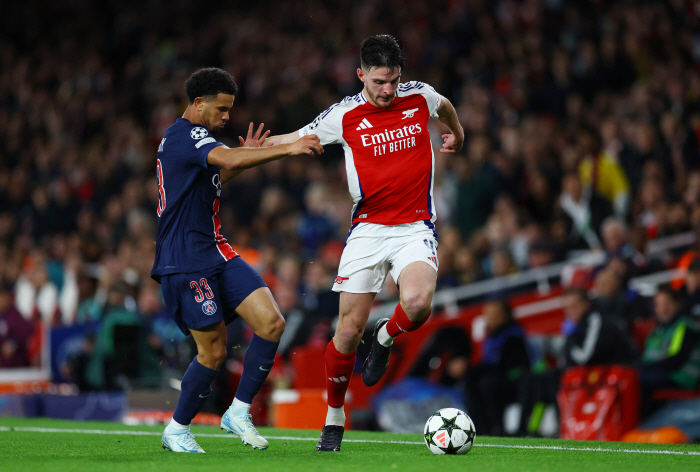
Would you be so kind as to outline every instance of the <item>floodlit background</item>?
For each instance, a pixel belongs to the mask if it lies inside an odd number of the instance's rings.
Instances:
[[[280,135],[303,127],[329,106],[362,90],[356,75],[360,43],[367,35],[390,33],[400,41],[408,61],[401,81],[423,80],[453,102],[466,133],[465,146],[458,155],[435,153],[435,189],[440,266],[434,318],[394,359],[394,375],[380,386],[389,388],[408,374],[442,383],[474,409],[480,408],[469,373],[479,371],[482,341],[497,330],[484,315],[484,300],[505,296],[528,335],[529,357],[525,370],[548,372],[564,365],[561,289],[572,284],[589,288],[597,309],[642,351],[658,310],[650,301],[658,284],[674,280],[681,299],[675,309],[696,318],[697,282],[683,283],[683,275],[668,270],[691,265],[700,214],[700,5],[693,1],[414,0],[210,2],[179,1],[30,1],[0,1],[0,368],[0,383],[8,394],[36,391],[71,393],[106,390],[126,392],[130,412],[134,392],[171,392],[194,354],[193,344],[182,336],[166,314],[158,285],[150,279],[157,219],[156,150],[164,132],[185,109],[184,81],[197,67],[216,66],[231,72],[239,86],[229,124],[219,138],[234,147],[252,120]],[[234,248],[263,275],[288,322],[278,367],[261,402],[269,406],[274,390],[323,386],[322,366],[294,361],[297,351],[317,360],[332,334],[338,299],[330,290],[349,225],[351,208],[341,148],[329,145],[322,156],[294,158],[245,171],[222,191],[222,231]],[[239,360],[252,333],[239,322],[229,328],[230,360],[207,407],[214,414],[229,405],[240,371]],[[355,392],[358,426],[377,427],[376,391]],[[390,279],[378,299],[377,314],[394,308],[397,288]],[[443,129],[434,121],[430,131],[438,148]],[[497,400],[504,405],[523,402],[515,397]]]

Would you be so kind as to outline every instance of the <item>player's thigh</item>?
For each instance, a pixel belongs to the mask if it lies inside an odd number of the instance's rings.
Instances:
[[[397,281],[400,291],[408,292],[434,293],[437,279],[437,272],[432,265],[423,261],[414,261],[405,266],[401,271]]]
[[[219,281],[216,269],[187,274],[175,274],[163,276],[161,280],[163,295],[167,310],[176,323],[184,334],[190,334],[190,330],[198,330],[224,321],[224,311],[219,293]]]
[[[390,255],[391,275],[400,286],[405,283],[428,283],[436,281],[439,262],[437,258],[437,240],[432,230],[420,222],[404,226],[405,235],[395,242],[394,249]],[[415,262],[424,262],[420,265]]]
[[[357,227],[349,236],[342,254],[338,270],[338,274],[333,285],[333,291],[354,293],[359,294],[375,293],[380,292],[389,269],[387,243],[386,239],[374,232],[376,225]]]
[[[275,301],[268,287],[261,287],[253,292],[240,303],[236,310],[236,314],[242,318],[251,328],[257,335],[269,341],[278,342],[284,330],[285,322]]]
[[[220,293],[222,301],[227,312],[240,314],[237,310],[243,301],[260,288],[267,288],[267,285],[256,271],[244,260],[240,256],[227,261],[222,271],[220,278]]]
[[[284,321],[268,287],[256,271],[239,256],[226,263],[226,267],[222,273],[220,281],[222,299],[227,312],[241,317],[253,330],[258,335],[269,340],[278,341],[284,328]]]
[[[391,257],[391,274],[398,284],[402,303],[407,302],[413,305],[422,305],[429,304],[434,293],[437,279],[437,273],[439,262],[437,258],[437,242],[432,231],[428,228],[419,228],[414,233],[406,236],[395,253]]]

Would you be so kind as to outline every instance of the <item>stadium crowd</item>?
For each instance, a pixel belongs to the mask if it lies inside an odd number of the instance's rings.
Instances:
[[[397,36],[409,60],[401,81],[420,80],[431,84],[455,104],[466,133],[465,148],[458,155],[435,153],[435,193],[440,239],[438,288],[451,287],[561,261],[581,250],[604,250],[607,262],[591,281],[592,293],[626,330],[636,313],[622,294],[630,277],[668,266],[673,260],[655,264],[644,256],[645,241],[700,227],[700,64],[699,5],[689,1],[499,0],[406,0],[229,2],[213,9],[194,2],[105,2],[29,0],[20,8],[13,2],[0,4],[0,322],[0,368],[36,363],[36,338],[27,335],[38,320],[55,327],[98,323],[130,312],[147,333],[143,340],[155,354],[177,364],[180,334],[164,313],[158,285],[148,277],[154,258],[157,196],[154,154],[164,131],[186,108],[183,80],[198,66],[220,66],[233,74],[240,87],[229,122],[220,139],[233,147],[250,122],[263,123],[275,134],[291,132],[314,120],[316,112],[361,89],[356,77],[361,39],[381,31]],[[221,230],[242,256],[264,276],[285,316],[294,313],[303,325],[281,347],[327,339],[338,302],[330,289],[349,224],[350,205],[341,150],[330,145],[323,156],[278,161],[244,172],[222,191]],[[390,281],[379,298],[396,297],[395,287]],[[96,331],[94,349],[99,349],[102,332]],[[433,136],[438,139],[442,131],[434,122]]]

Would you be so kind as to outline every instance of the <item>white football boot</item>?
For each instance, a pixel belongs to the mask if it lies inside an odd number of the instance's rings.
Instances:
[[[174,434],[166,428],[162,436],[162,448],[175,452],[198,453],[206,453],[197,443],[193,434],[188,429],[181,432]]]
[[[248,414],[240,416],[236,416],[232,415],[229,409],[223,416],[221,422],[221,429],[227,431],[227,433],[235,434],[239,436],[244,445],[251,445],[255,449],[266,450],[269,446],[268,441],[260,435],[258,431],[252,423],[252,415]]]

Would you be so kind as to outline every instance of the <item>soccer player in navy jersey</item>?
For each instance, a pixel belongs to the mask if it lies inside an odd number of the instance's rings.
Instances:
[[[324,152],[317,136],[305,136],[287,144],[260,148],[269,131],[261,136],[263,124],[254,135],[252,122],[246,140],[240,138],[241,146],[232,150],[211,136],[223,128],[228,121],[237,87],[232,77],[221,69],[207,68],[196,71],[185,83],[189,105],[181,118],[168,128],[158,148],[157,171],[159,197],[156,254],[151,276],[162,285],[163,295],[168,311],[185,335],[191,334],[197,346],[197,353],[182,379],[181,392],[173,418],[162,435],[163,447],[176,452],[204,452],[190,432],[190,423],[212,391],[211,384],[226,356],[226,325],[239,315],[255,332],[245,354],[243,374],[232,405],[222,417],[221,428],[238,435],[244,444],[263,450],[269,445],[252,423],[249,407],[273,365],[276,351],[285,323],[270,291],[262,279],[230,246],[220,232],[219,211],[221,186],[248,168],[290,156]]]

